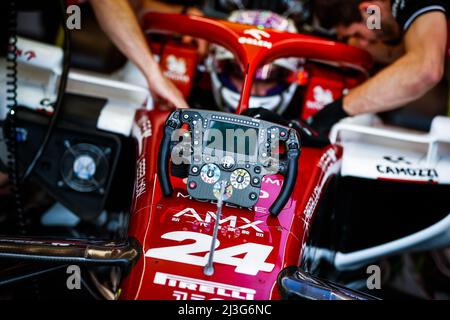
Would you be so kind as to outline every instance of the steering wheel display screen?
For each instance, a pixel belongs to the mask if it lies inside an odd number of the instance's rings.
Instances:
[[[236,125],[236,124],[217,121],[210,121],[209,127],[205,133],[205,147],[209,150],[219,150],[227,153],[244,155],[245,156],[255,156],[257,153],[257,148],[258,130],[254,128],[250,128],[247,126]]]

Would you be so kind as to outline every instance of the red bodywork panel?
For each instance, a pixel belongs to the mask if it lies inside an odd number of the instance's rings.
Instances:
[[[321,110],[328,104],[342,97],[345,91],[353,88],[365,80],[364,74],[357,74],[347,75],[340,70],[325,64],[309,63],[305,67],[308,73],[308,81],[305,86],[304,98],[303,98],[301,111],[301,119],[306,120]]]
[[[159,64],[164,75],[173,82],[182,93],[186,100],[189,96],[193,85],[194,77],[198,61],[197,49],[193,46],[170,42],[164,43],[150,42],[150,46],[153,54],[157,55],[159,60]]]
[[[318,65],[310,65],[309,72],[310,79],[306,86],[302,111],[301,116],[302,120],[306,120],[324,108],[324,106],[334,101],[342,96],[344,88],[344,76],[337,72],[332,72],[326,67]]]
[[[136,115],[133,133],[139,143],[133,206],[131,210],[129,236],[138,240],[142,247],[142,255],[123,282],[121,299],[280,299],[276,283],[279,272],[287,267],[300,265],[311,222],[321,197],[331,177],[338,172],[342,151],[338,146],[330,146],[322,149],[314,148],[303,148],[299,163],[299,172],[294,191],[287,205],[278,217],[270,216],[268,209],[278,195],[283,182],[282,176],[268,176],[263,181],[259,201],[254,208],[238,208],[226,205],[223,209],[214,261],[215,273],[211,276],[204,275],[203,268],[207,260],[215,218],[216,204],[204,202],[189,198],[184,180],[172,177],[174,192],[170,198],[163,197],[157,175],[158,152],[163,133],[163,127],[169,112],[139,110]],[[144,25],[154,31],[175,32],[202,38],[220,44],[236,54],[246,72],[245,88],[242,96],[240,112],[247,109],[252,79],[256,69],[268,61],[285,56],[296,56],[330,61],[337,65],[365,71],[370,67],[371,60],[365,52],[352,47],[308,36],[264,30],[268,34],[251,31],[257,28],[204,18],[165,14],[152,14],[144,17]]]

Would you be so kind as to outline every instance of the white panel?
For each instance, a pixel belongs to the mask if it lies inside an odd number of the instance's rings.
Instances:
[[[341,175],[373,179],[385,179],[401,181],[428,182],[443,184],[450,184],[450,118],[444,117],[437,117],[433,122],[431,133],[422,133],[404,129],[384,126],[375,122],[357,121],[358,117],[354,119],[342,121],[333,127],[330,137],[333,143],[341,143],[344,149]]]
[[[135,113],[134,109],[125,107],[128,102],[120,101],[109,101],[105,107],[102,110],[98,119],[97,126],[98,129],[121,134],[128,136],[130,135]]]
[[[52,71],[53,73],[60,74],[61,72],[62,66],[63,50],[58,47],[30,40],[24,38],[18,37],[17,45],[17,49],[21,51],[17,58],[18,62],[29,64],[34,66]]]

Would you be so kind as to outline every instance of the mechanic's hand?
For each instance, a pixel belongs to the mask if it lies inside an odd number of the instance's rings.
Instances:
[[[173,104],[177,108],[182,109],[189,108],[189,107],[183,96],[179,89],[174,85],[174,83],[164,76],[161,71],[157,64],[149,73],[147,77],[147,81],[151,92]]]
[[[279,124],[288,127],[292,128],[297,131],[300,136],[301,145],[309,147],[317,147],[321,148],[326,146],[330,144],[328,137],[320,134],[301,120],[292,120],[288,121],[278,114],[266,109],[261,107],[257,108],[248,109],[243,115]]]
[[[297,131],[300,136],[301,146],[312,147],[322,148],[327,146],[331,144],[331,143],[327,135],[322,134],[318,132],[303,121],[299,119],[297,120],[290,120],[289,126]]]
[[[319,133],[324,135],[329,133],[333,125],[340,121],[340,120],[349,116],[349,114],[344,110],[343,105],[343,98],[341,98],[327,105],[320,111],[318,113],[307,120],[308,124]]]

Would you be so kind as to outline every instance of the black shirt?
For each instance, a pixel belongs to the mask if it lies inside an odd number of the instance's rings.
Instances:
[[[392,0],[392,12],[395,18],[400,25],[403,31],[406,32],[413,22],[420,16],[426,13],[434,11],[441,11],[448,16],[449,8],[448,0]]]

